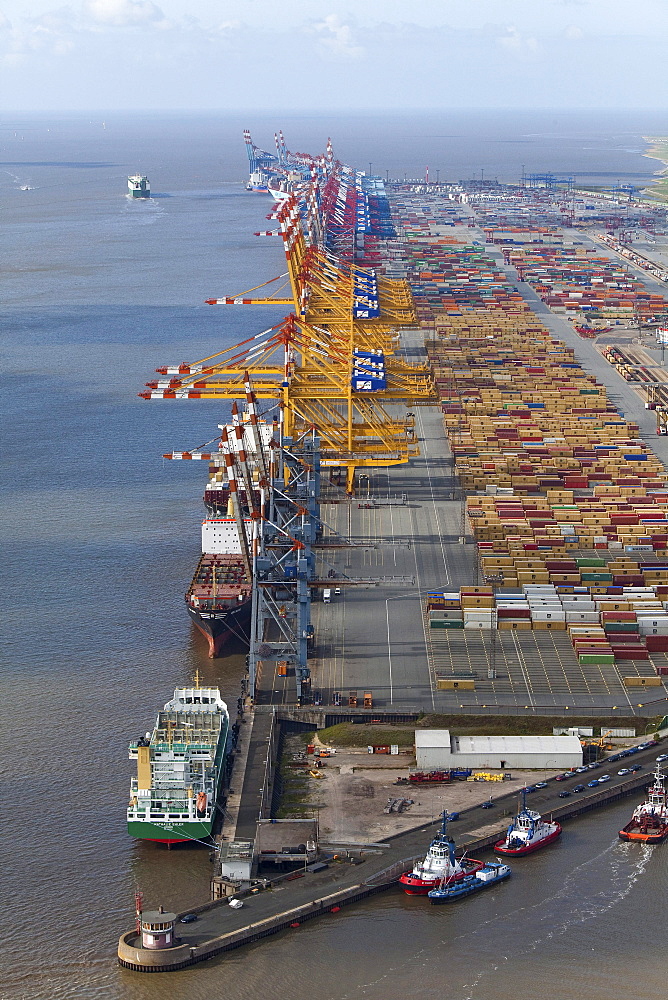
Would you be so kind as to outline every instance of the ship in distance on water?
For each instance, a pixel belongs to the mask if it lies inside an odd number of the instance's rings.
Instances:
[[[150,198],[150,185],[146,175],[135,174],[128,176],[128,196],[132,198]]]
[[[132,778],[127,817],[128,832],[132,837],[169,845],[191,841],[208,841],[211,837],[222,788],[228,749],[229,717],[226,703],[222,700],[218,687],[200,687],[197,678],[195,687],[176,688],[173,696],[159,713],[152,732],[129,745],[129,759],[137,761],[137,776]]]

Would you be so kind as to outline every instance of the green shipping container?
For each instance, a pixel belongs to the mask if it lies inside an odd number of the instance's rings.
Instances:
[[[464,625],[463,620],[430,620],[430,628],[435,629],[463,629]]]
[[[619,633],[623,632],[628,633],[636,633],[640,630],[637,622],[617,622],[615,623],[608,623],[604,624],[604,630],[606,634],[611,633]]]
[[[583,666],[588,665],[614,665],[614,653],[601,653],[581,654],[578,658],[579,665]]]

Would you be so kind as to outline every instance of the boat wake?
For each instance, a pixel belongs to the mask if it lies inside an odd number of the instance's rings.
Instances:
[[[615,839],[594,857],[576,866],[564,876],[557,890],[550,895],[541,895],[532,905],[506,909],[500,909],[487,919],[478,920],[473,929],[469,927],[442,940],[442,949],[420,948],[401,962],[394,963],[375,979],[359,984],[354,994],[345,993],[340,1000],[349,1000],[353,996],[386,996],[387,985],[392,983],[392,995],[397,995],[397,984],[404,979],[410,982],[413,996],[426,998],[442,996],[441,969],[429,972],[434,962],[442,963],[443,949],[463,948],[470,957],[468,981],[457,984],[453,977],[448,980],[448,1000],[478,1000],[483,995],[490,996],[490,982],[496,973],[505,972],[510,962],[527,959],[566,933],[572,928],[604,915],[627,897],[646,870],[654,849],[651,845],[628,844]],[[512,949],[508,948],[508,927],[512,928]],[[419,981],[425,985],[415,993],[415,985]]]
[[[568,875],[559,891],[529,907],[521,907],[513,911],[507,911],[479,925],[474,934],[489,934],[491,925],[500,921],[513,923],[513,941],[522,941],[522,923],[531,928],[544,928],[544,932],[525,941],[523,945],[512,954],[502,956],[503,962],[529,956],[551,940],[562,936],[575,926],[600,917],[624,900],[645,872],[653,851],[653,846],[643,844],[639,852],[636,846],[615,840],[596,856],[573,869]],[[501,963],[497,963],[490,968],[479,972],[471,983],[465,984],[461,1000],[474,1000],[474,992],[484,978],[499,970]]]

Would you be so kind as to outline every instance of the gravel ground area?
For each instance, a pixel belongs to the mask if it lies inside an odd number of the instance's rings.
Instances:
[[[500,782],[468,781],[455,781],[450,784],[427,786],[396,785],[397,777],[406,777],[414,763],[412,756],[405,754],[393,757],[369,755],[364,748],[336,752],[335,756],[329,759],[320,779],[310,779],[308,802],[318,810],[321,841],[336,843],[377,843],[389,836],[420,826],[426,821],[435,820],[445,808],[450,812],[462,810],[535,782],[543,780],[559,772],[553,771],[512,771],[512,779]],[[384,814],[388,800],[400,797],[413,799],[413,803],[401,813]],[[504,813],[496,808],[488,811],[481,810],[481,831],[488,825],[497,826],[499,819]],[[506,805],[505,816],[509,815]]]

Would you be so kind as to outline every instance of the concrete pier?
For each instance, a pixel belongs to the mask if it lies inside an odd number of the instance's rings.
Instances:
[[[176,916],[192,913],[197,915],[197,921],[183,925],[176,921],[177,935],[173,948],[144,950],[135,929],[124,933],[118,941],[118,961],[123,967],[139,972],[170,972],[187,967],[286,929],[297,929],[304,921],[326,915],[332,920],[341,908],[395,886],[399,875],[424,855],[437,827],[436,823],[424,825],[389,839],[381,853],[375,848],[352,863],[348,859],[331,860],[325,871],[294,873],[292,878],[278,881],[266,890],[236,895],[245,903],[241,909],[230,909],[227,900],[218,900],[182,911]],[[649,769],[656,755],[653,749],[634,756],[634,761],[644,765],[643,771],[596,788],[567,801],[559,798],[558,791],[565,786],[551,782],[548,788],[532,793],[531,802],[542,814],[564,822],[611,803],[647,785],[650,779]],[[471,855],[489,850],[505,831],[509,816],[516,812],[517,796],[513,794],[495,798],[494,812],[483,817],[478,807],[462,812],[454,830],[458,851]]]

